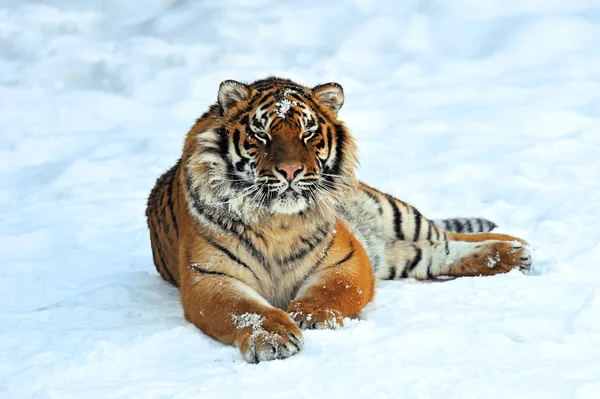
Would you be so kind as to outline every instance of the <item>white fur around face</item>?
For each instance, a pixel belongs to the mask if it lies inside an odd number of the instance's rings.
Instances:
[[[271,206],[271,210],[273,213],[288,214],[296,214],[303,211],[307,209],[308,205],[308,202],[305,197],[299,196],[290,197],[285,195],[279,197],[275,199]]]

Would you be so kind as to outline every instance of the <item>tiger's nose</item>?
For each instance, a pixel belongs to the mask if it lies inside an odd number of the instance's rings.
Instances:
[[[281,164],[276,167],[277,172],[278,172],[286,178],[286,180],[290,182],[294,180],[294,179],[302,170],[303,169],[303,165],[299,164]]]

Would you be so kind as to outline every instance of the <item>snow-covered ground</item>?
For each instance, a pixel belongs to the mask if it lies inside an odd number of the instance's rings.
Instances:
[[[0,398],[412,398],[600,398],[600,3],[596,0],[502,0],[311,1],[73,0],[2,0],[0,12]],[[177,290],[160,279],[153,267],[144,215],[146,197],[156,178],[178,158],[187,128],[216,98],[218,84],[225,79],[252,80],[272,73],[311,85],[335,80],[345,87],[346,104],[340,115],[358,138],[362,163],[361,178],[418,206],[428,216],[485,216],[498,222],[504,231],[529,239],[536,252],[532,276],[513,273],[485,278],[467,278],[441,283],[386,282],[379,285],[375,303],[357,320],[349,320],[342,331],[307,331],[305,348],[294,358],[255,365],[246,364],[236,349],[212,341],[183,319]]]

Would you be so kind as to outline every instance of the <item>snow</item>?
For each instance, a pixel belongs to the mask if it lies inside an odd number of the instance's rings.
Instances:
[[[284,119],[291,106],[296,106],[298,102],[290,100],[286,98],[289,94],[293,93],[294,91],[290,89],[284,89],[280,94],[281,100],[275,103],[277,107],[277,116]]]
[[[247,327],[252,327],[253,330],[261,329],[264,321],[264,317],[257,314],[245,313],[238,316],[233,316],[234,324],[237,329],[241,329]]]
[[[450,0],[286,2],[272,0],[215,2],[176,0],[87,1],[65,0],[3,0],[0,11],[0,398],[317,398],[596,398],[600,397],[600,96],[600,7],[596,0]],[[360,316],[336,331],[306,331],[303,351],[289,359],[248,365],[236,349],[213,341],[183,319],[177,290],[160,279],[153,267],[144,214],[146,197],[156,178],[179,157],[185,132],[216,98],[221,80],[251,81],[271,74],[282,75],[308,85],[337,81],[344,87],[345,104],[339,115],[355,134],[361,152],[360,178],[415,205],[429,217],[482,216],[497,222],[503,231],[529,240],[535,250],[532,275],[512,273],[484,278],[463,278],[438,283],[386,282],[379,284],[376,299]]]

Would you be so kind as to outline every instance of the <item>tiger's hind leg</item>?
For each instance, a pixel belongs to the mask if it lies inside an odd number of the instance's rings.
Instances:
[[[451,276],[456,277],[490,275],[508,272],[516,268],[527,274],[532,263],[528,248],[522,240],[487,240],[479,242],[459,241],[422,241],[414,242],[398,241],[390,245],[386,252],[387,267],[383,267],[377,271],[377,279],[395,279],[412,277],[421,280],[431,279],[443,276]]]

